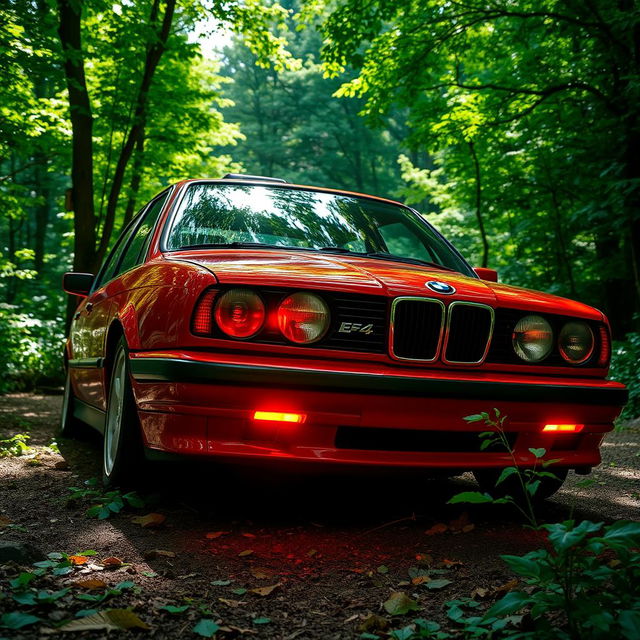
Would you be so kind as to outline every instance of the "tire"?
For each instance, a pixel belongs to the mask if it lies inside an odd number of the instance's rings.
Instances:
[[[123,337],[116,346],[112,367],[105,423],[103,453],[103,483],[105,487],[122,486],[132,486],[143,477],[144,454],[140,426],[130,381],[127,346]]]
[[[495,498],[499,498],[508,495],[512,497],[518,502],[524,500],[523,489],[520,481],[515,474],[511,475],[507,479],[496,486],[496,484],[503,470],[501,469],[483,469],[473,471],[474,476],[482,491],[488,493]],[[555,478],[546,476],[539,478],[540,484],[534,495],[530,497],[532,503],[540,503],[553,495],[561,488],[568,474],[568,469],[564,468],[559,468],[555,469],[545,469],[545,472],[549,471],[554,474]]]
[[[74,409],[75,399],[71,382],[69,369],[67,370],[60,421],[57,433],[60,437],[67,438],[76,438],[81,435],[83,428],[83,423],[74,416]]]

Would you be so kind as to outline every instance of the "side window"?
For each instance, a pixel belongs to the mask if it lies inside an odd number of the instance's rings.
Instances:
[[[114,273],[124,249],[136,225],[132,223],[129,226],[118,240],[112,250],[99,274],[95,285],[94,286],[95,289],[100,288],[104,283],[108,282],[114,277]]]
[[[143,214],[142,219],[127,247],[121,259],[115,275],[118,275],[134,267],[142,262],[150,243],[153,230],[161,212],[163,206],[168,196],[167,192],[151,203],[151,204]]]
[[[389,252],[392,254],[423,260],[434,261],[434,256],[429,252],[419,238],[402,223],[393,223],[378,227],[379,232],[383,238]]]

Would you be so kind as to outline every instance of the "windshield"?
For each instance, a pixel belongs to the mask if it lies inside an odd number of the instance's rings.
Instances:
[[[404,207],[390,203],[348,195],[282,187],[210,183],[194,183],[188,187],[173,218],[166,240],[166,250],[192,249],[250,244],[273,248],[285,248],[366,255],[378,258],[396,258],[433,264],[474,276],[473,271],[436,231]]]

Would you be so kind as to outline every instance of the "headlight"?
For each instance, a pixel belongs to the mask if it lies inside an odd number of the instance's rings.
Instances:
[[[551,327],[547,320],[540,316],[534,315],[530,315],[520,319],[514,329],[512,337],[513,348],[518,356],[527,362],[539,362],[548,356],[552,349],[553,345],[553,332]]]
[[[225,334],[235,338],[248,338],[253,336],[262,328],[265,318],[265,308],[261,298],[254,292],[248,289],[230,289],[219,298],[215,308],[215,319],[218,326]]]
[[[566,361],[572,364],[580,364],[584,362],[591,356],[594,346],[594,338],[592,330],[585,322],[573,321],[565,324],[562,328],[559,335],[558,342],[559,349],[562,356]]]
[[[283,335],[292,342],[299,344],[309,344],[321,339],[329,328],[330,320],[329,310],[325,302],[319,297],[310,293],[299,292],[288,296],[280,304],[277,314],[278,326]]]

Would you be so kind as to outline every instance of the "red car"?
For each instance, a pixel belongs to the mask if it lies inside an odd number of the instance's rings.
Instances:
[[[63,289],[82,298],[73,319],[65,356],[67,374],[61,430],[68,436],[83,422],[104,432],[104,479],[107,484],[127,482],[138,470],[142,457],[205,456],[215,459],[298,461],[320,466],[357,465],[459,472],[472,469],[484,487],[514,461],[507,449],[481,447],[482,424],[466,422],[463,417],[496,408],[508,416],[505,435],[518,465],[531,468],[537,461],[529,449],[544,448],[559,480],[545,478],[542,493],[550,496],[571,468],[584,474],[601,461],[599,447],[627,399],[625,386],[605,379],[610,361],[610,331],[602,312],[578,302],[498,283],[496,271],[470,267],[454,247],[414,210],[387,199],[330,189],[292,185],[279,179],[229,174],[220,180],[188,180],[169,187],[145,206],[123,232],[98,274],[66,273]]]

